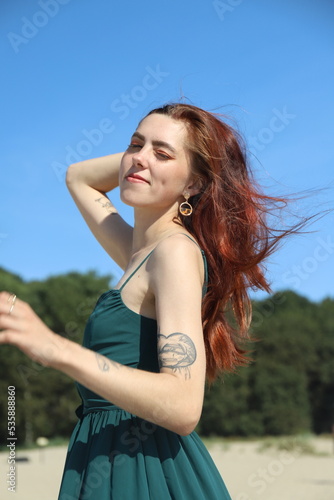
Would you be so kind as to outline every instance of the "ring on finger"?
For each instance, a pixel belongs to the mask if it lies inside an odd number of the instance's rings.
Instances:
[[[7,302],[9,302],[11,299],[12,301],[8,314],[10,315],[11,314],[13,310],[15,305],[16,299],[17,298],[15,294],[11,294],[8,298]]]

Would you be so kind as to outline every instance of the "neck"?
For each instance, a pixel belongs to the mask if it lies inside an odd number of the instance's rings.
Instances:
[[[142,249],[152,246],[165,237],[180,231],[181,226],[172,220],[175,218],[175,210],[170,210],[161,214],[153,213],[147,210],[141,209],[135,209],[135,221],[133,235],[133,244],[132,249],[134,254]]]

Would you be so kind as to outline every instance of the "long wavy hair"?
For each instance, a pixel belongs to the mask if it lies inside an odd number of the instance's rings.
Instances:
[[[209,280],[206,294],[203,300],[202,316],[207,365],[207,378],[210,383],[223,371],[234,371],[237,366],[247,364],[249,360],[245,346],[245,341],[249,341],[249,331],[252,315],[252,305],[248,293],[249,289],[260,289],[271,293],[270,285],[266,278],[263,262],[277,247],[281,239],[289,234],[298,232],[304,222],[300,222],[294,226],[287,229],[275,229],[269,226],[268,215],[275,210],[284,208],[288,202],[287,198],[274,197],[263,194],[256,182],[247,161],[246,148],[240,135],[217,114],[211,113],[192,105],[180,103],[172,103],[151,111],[148,115],[155,113],[162,114],[185,123],[187,130],[187,146],[194,174],[198,176],[202,187],[201,192],[188,200],[193,206],[193,214],[189,217],[180,216],[182,224],[194,237],[204,251],[208,262]]]

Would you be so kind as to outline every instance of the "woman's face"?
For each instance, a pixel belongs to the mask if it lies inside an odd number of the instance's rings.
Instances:
[[[177,212],[179,202],[184,201],[183,194],[187,190],[191,196],[196,193],[192,191],[192,175],[189,158],[185,146],[185,141],[187,132],[184,124],[167,116],[158,114],[153,114],[146,117],[139,125],[132,137],[130,144],[122,158],[119,181],[121,198],[123,202],[136,208],[143,208],[148,207],[152,210],[156,209],[165,211],[169,210]]]

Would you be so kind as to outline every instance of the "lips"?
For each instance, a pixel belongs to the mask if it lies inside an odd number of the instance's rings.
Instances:
[[[125,178],[130,182],[139,182],[150,183],[147,180],[138,174],[134,173],[130,174]]]

